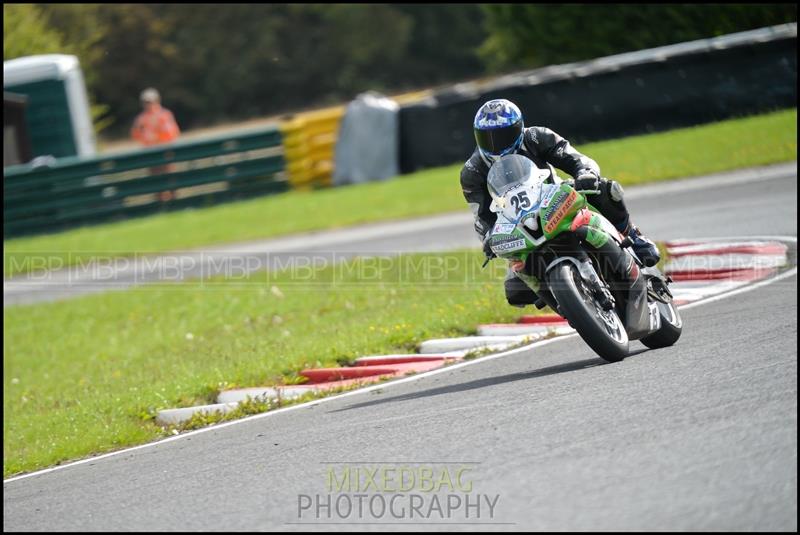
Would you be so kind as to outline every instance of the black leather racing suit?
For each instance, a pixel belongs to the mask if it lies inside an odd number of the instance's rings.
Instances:
[[[551,168],[551,179],[558,181],[553,166],[571,175],[574,179],[582,175],[590,174],[600,177],[599,165],[593,160],[575,150],[566,139],[546,127],[533,126],[525,129],[522,143],[516,153],[528,157],[540,168]],[[473,213],[475,229],[482,241],[495,223],[497,216],[488,209],[492,200],[487,188],[487,178],[490,165],[477,148],[462,168],[460,179],[463,193]],[[623,190],[617,182],[600,178],[600,193],[591,196],[590,201],[619,231],[625,233],[629,225],[629,215],[623,199]],[[509,269],[505,282],[506,297],[510,305],[520,306],[534,303],[537,297],[531,289]],[[581,189],[581,182],[576,182],[575,189]]]

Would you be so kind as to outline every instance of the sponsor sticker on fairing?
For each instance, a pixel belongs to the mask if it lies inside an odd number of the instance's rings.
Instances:
[[[511,234],[514,230],[516,226],[512,223],[499,223],[494,226],[493,233],[498,234]]]
[[[540,208],[546,208],[549,204],[552,199],[555,195],[557,193],[560,191],[558,188],[551,188],[549,192],[547,193],[546,194],[542,201],[541,200]]]
[[[519,240],[506,241],[491,245],[492,250],[496,252],[496,253],[513,251],[525,248],[526,244],[524,239],[517,239]]]
[[[558,225],[568,212],[576,201],[577,199],[577,192],[573,190],[564,198],[557,198],[557,202],[554,202],[548,209],[546,213],[547,220],[544,229],[547,234],[554,232]]]

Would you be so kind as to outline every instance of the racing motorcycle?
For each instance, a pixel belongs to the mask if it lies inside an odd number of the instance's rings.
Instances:
[[[613,225],[588,202],[587,198],[566,182],[557,185],[553,168],[540,169],[529,159],[516,154],[504,156],[491,166],[486,184],[492,199],[490,210],[499,216],[488,237],[490,249],[500,258],[524,262],[524,268],[516,274],[539,296],[537,309],[547,305],[564,317],[590,347],[602,358],[611,362],[621,361],[628,355],[629,341],[638,339],[649,348],[669,347],[678,340],[682,331],[682,322],[668,286],[671,280],[654,267],[646,267],[632,249],[630,239],[622,237]]]

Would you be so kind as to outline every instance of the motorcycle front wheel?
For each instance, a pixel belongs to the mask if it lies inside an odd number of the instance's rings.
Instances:
[[[547,274],[549,287],[556,300],[560,313],[579,334],[586,343],[603,359],[610,362],[622,361],[628,354],[629,341],[625,328],[615,310],[603,310],[591,290],[584,281],[575,265],[570,262],[563,262]]]

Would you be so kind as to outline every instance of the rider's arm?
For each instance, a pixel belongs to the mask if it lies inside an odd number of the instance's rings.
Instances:
[[[491,212],[489,208],[492,200],[486,185],[486,176],[475,167],[471,161],[468,161],[462,169],[460,179],[463,194],[473,214],[475,220],[474,225],[475,230],[482,240],[491,227],[495,222],[497,217],[495,213]]]
[[[600,168],[594,160],[582,154],[573,148],[567,140],[548,128],[539,126],[526,129],[527,145],[536,147],[538,152],[547,162],[568,173],[574,178],[589,171],[600,177]]]

